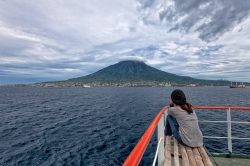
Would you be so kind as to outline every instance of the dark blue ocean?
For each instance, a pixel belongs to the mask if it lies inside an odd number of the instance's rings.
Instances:
[[[27,87],[0,87],[0,166],[15,165],[42,165],[46,166],[53,165],[121,165],[135,145],[158,111],[168,103],[170,94],[173,89],[172,87],[166,88],[49,88]],[[227,87],[192,87],[183,89],[192,105],[227,105],[250,106],[250,88],[240,89],[231,89]],[[222,124],[200,123],[201,130],[205,136],[227,136],[226,124]],[[205,145],[211,152],[227,152],[227,140],[223,139],[204,139]],[[226,111],[197,111],[199,120],[226,120]],[[239,154],[246,154],[250,155],[250,141],[244,140],[233,140],[233,152]],[[232,129],[233,136],[238,137],[250,137],[250,124],[233,124]],[[151,142],[140,165],[151,165],[156,147],[156,135]],[[232,111],[232,118],[236,121],[250,121],[250,111]]]

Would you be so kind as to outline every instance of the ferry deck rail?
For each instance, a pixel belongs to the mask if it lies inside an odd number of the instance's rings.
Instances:
[[[169,104],[160,110],[160,111],[153,120],[140,139],[132,151],[123,164],[125,166],[138,166],[148,145],[157,127],[157,137],[158,143],[157,148],[154,159],[153,164],[154,166],[156,163],[157,158],[158,160],[158,166],[162,166],[164,162],[164,136],[165,120],[167,115],[166,111],[169,109]],[[228,151],[229,156],[233,155],[232,154],[232,139],[246,140],[250,140],[250,138],[232,137],[232,123],[245,124],[250,124],[250,122],[234,121],[231,120],[231,111],[233,110],[250,111],[250,107],[230,106],[194,106],[192,107],[196,110],[216,110],[227,111],[227,120],[225,121],[211,121],[207,120],[199,121],[201,123],[227,123],[227,137],[209,136],[204,136],[204,138],[223,139],[227,139]]]

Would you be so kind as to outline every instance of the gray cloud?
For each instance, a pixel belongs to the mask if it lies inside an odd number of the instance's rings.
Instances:
[[[246,20],[249,12],[249,0],[240,3],[232,0],[224,1],[213,0],[209,1],[198,0],[182,1],[178,0],[174,1],[150,0],[128,0],[124,1],[106,0],[87,0],[83,2],[76,0],[69,1],[63,0],[39,0],[35,1],[25,0],[12,0],[10,1],[0,1],[0,83],[17,82],[33,82],[38,81],[61,80],[90,74],[102,68],[120,61],[130,59],[144,61],[148,64],[159,69],[181,75],[193,76],[197,78],[222,79],[249,81],[249,67],[250,51],[249,47],[250,22]],[[198,38],[197,34],[205,41],[212,42],[204,42]],[[237,27],[240,22],[244,23]],[[219,40],[211,41],[217,38]]]
[[[144,8],[151,7],[153,4],[155,0],[138,0],[142,6]]]
[[[161,22],[166,22],[166,26],[169,31],[173,31],[178,30],[186,32],[192,32],[190,31],[198,32],[201,39],[205,41],[210,41],[215,40],[223,34],[228,31],[248,17],[250,12],[250,0],[189,0],[184,2],[183,0],[179,0],[167,1],[164,5],[164,1],[154,0],[154,2],[150,1],[138,1],[143,4],[142,7],[147,8],[151,7],[158,15]],[[149,20],[147,19],[152,12],[151,11],[150,14],[145,16],[144,20],[145,19],[148,24]]]

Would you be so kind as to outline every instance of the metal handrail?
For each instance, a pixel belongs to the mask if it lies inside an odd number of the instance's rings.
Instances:
[[[203,120],[198,122],[207,123],[224,123],[229,121],[211,121],[207,120]],[[245,122],[237,121],[231,121],[231,123],[242,124],[250,124],[250,122],[246,121]]]
[[[227,127],[228,132],[227,130],[228,135],[227,137],[215,136],[203,136],[203,138],[212,139],[228,139],[228,150],[230,156],[232,153],[232,140],[250,140],[250,138],[248,137],[233,137],[231,133],[231,125],[232,123],[241,124],[248,124],[246,125],[250,124],[250,122],[233,121],[231,121],[231,120],[229,121],[200,121],[198,122],[205,123],[226,123],[228,124]],[[232,114],[230,112],[230,110],[228,114]],[[230,116],[229,116],[230,118],[232,117]]]
[[[164,131],[162,129],[162,125],[165,123],[162,123],[165,118],[165,111],[169,108],[169,104],[163,108],[161,110],[156,116],[153,120],[140,139],[132,151],[123,164],[123,166],[135,166],[139,165],[141,159],[154,133],[157,126],[158,126],[158,142],[161,138],[162,134]],[[250,107],[229,106],[193,106],[194,109],[199,109],[220,110],[227,110],[227,121],[224,122],[227,122],[228,133],[228,137],[224,137],[224,138],[228,138],[228,150],[231,154],[232,152],[232,139],[244,139],[246,138],[242,138],[232,137],[231,132],[231,123],[236,123],[233,121],[231,121],[231,110],[250,110]],[[158,154],[158,165],[163,165],[159,163],[160,162],[162,163],[162,156],[159,155],[159,153],[164,153],[161,148]],[[164,146],[164,141],[161,146],[165,147]],[[240,122],[243,123],[249,123],[247,122]],[[159,135],[159,131],[161,132]],[[210,136],[206,136],[204,137],[208,137]]]
[[[245,110],[250,110],[250,107],[246,107],[236,106],[193,106],[194,109],[202,109],[217,110],[229,110],[227,109],[234,110],[242,110],[240,111]]]
[[[156,151],[153,162],[152,166],[155,166],[157,157],[160,147],[162,140],[164,141],[164,137],[160,138],[160,140],[158,142],[157,148]]]
[[[149,126],[146,130],[145,132],[128,157],[123,164],[123,166],[137,166],[139,164],[142,157],[149,143],[160,120],[165,111],[165,110],[169,108],[169,106],[165,106],[157,115]]]
[[[227,139],[228,141],[228,150],[229,154],[232,154],[232,141],[233,139],[244,140],[250,140],[250,138],[232,137],[232,123],[243,124],[250,124],[250,122],[246,122],[232,121],[231,118],[231,110],[235,110],[234,111],[238,110],[243,111],[250,110],[250,107],[246,107],[232,106],[195,106],[192,108],[197,109],[205,109],[218,110],[222,110],[227,111],[227,120],[225,121],[200,121],[198,122],[215,123],[227,123],[227,137],[211,136],[202,136],[205,138],[222,139]]]

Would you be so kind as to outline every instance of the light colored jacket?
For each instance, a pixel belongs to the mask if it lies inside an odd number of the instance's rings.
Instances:
[[[191,147],[196,147],[203,146],[203,136],[198,124],[198,119],[196,114],[194,110],[193,109],[193,113],[188,114],[188,112],[182,109],[178,106],[174,107],[171,107],[168,112],[169,115],[171,115],[176,118],[177,122],[179,125],[179,133],[184,144]]]

